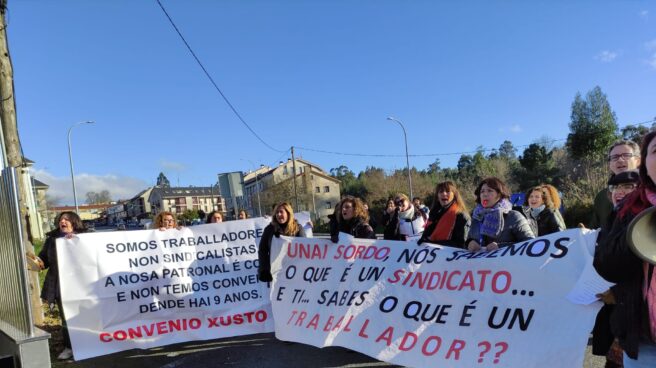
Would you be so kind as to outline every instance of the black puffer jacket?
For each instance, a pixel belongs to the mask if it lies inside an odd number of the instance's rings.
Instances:
[[[258,279],[264,282],[268,282],[272,281],[271,266],[271,243],[274,236],[279,236],[284,233],[284,229],[281,229],[277,224],[272,222],[272,223],[266,226],[261,237],[258,250],[258,259],[259,263],[258,272]],[[296,222],[297,226],[299,230],[292,236],[296,237],[306,237],[305,229]]]
[[[349,221],[344,220],[339,223],[338,228],[339,232],[343,232],[351,235],[356,238],[371,239],[376,239],[376,235],[373,229],[364,219],[358,217],[352,219]]]
[[[528,221],[532,231],[537,237],[565,230],[566,228],[562,217],[556,210],[548,208],[543,209],[538,215],[536,219],[531,216],[531,208],[527,206],[512,208],[522,213]]]
[[[607,234],[601,233],[598,241],[598,245],[595,251],[594,265],[598,273],[606,280],[617,283],[612,289],[616,303],[610,317],[611,331],[630,358],[637,359],[639,346],[641,338],[648,335],[648,318],[646,306],[643,300],[642,286],[644,282],[643,261],[632,252],[626,238],[628,226],[635,216],[628,214],[622,218],[618,216]]]

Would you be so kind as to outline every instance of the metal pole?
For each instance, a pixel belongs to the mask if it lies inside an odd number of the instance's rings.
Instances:
[[[409,161],[408,147],[407,140],[407,135],[404,126],[401,121],[391,116],[386,119],[392,121],[393,121],[399,124],[401,127],[403,131],[405,143],[405,148],[406,160],[408,176],[408,181],[410,197],[411,201],[414,198],[413,193],[412,186],[412,182]]]
[[[77,198],[75,181],[74,172],[74,168],[72,155],[71,142],[71,133],[73,128],[81,124],[93,124],[93,121],[85,121],[79,122],[74,124],[69,128],[67,136],[68,136],[68,144],[69,162],[70,166],[71,176],[73,191],[76,213],[79,213]]]

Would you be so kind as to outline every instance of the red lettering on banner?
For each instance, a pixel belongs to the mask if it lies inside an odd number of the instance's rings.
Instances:
[[[408,271],[405,269],[396,269],[387,280],[390,283],[426,290],[445,290],[458,291],[467,290],[483,292],[487,290],[486,289],[498,294],[502,294],[510,290],[512,278],[508,271],[498,271],[494,273],[490,270],[467,271],[463,272],[458,270],[425,272],[421,271]],[[491,280],[487,277],[491,275]]]
[[[333,321],[334,321],[334,317],[331,315],[330,315],[325,325],[324,326],[323,331],[327,332],[331,330]]]
[[[460,352],[465,348],[465,342],[466,341],[454,339],[456,340],[453,340],[451,345],[447,353],[445,359],[449,359],[452,353],[455,355],[455,360],[459,360],[460,356]]]
[[[314,327],[314,331],[315,330],[318,328],[318,324],[320,317],[320,315],[319,314],[315,314],[315,316],[314,316],[306,327],[307,328]]]
[[[369,319],[366,319],[363,324],[358,334],[358,336],[363,338],[367,338],[369,337],[365,332],[367,327],[369,323]]]
[[[378,342],[382,340],[384,340],[385,341],[387,346],[389,346],[392,344],[394,328],[390,326],[386,329],[381,334],[375,341]]]
[[[179,319],[163,321],[146,325],[132,326],[120,330],[100,332],[99,337],[100,341],[104,343],[109,343],[115,341],[133,340],[151,336],[167,334],[179,331],[194,330],[199,329],[202,325],[201,319],[196,318],[192,318],[190,319]]]

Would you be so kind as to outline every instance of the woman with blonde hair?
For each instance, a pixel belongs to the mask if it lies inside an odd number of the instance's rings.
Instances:
[[[157,228],[162,231],[175,228],[178,228],[177,220],[175,216],[172,212],[166,211],[162,211],[155,217],[154,221],[154,228]]]
[[[259,262],[258,273],[258,279],[264,282],[268,282],[272,281],[270,258],[271,243],[273,236],[279,237],[281,235],[293,237],[306,237],[305,229],[295,220],[292,206],[288,202],[284,202],[277,205],[273,210],[271,223],[265,227],[259,244],[258,255]]]
[[[451,181],[446,181],[437,184],[434,196],[434,204],[431,210],[426,228],[423,233],[421,238],[417,243],[427,242],[461,248],[465,248],[465,244],[471,222],[467,208],[455,184]]]
[[[544,185],[540,185],[529,189],[526,194],[525,205],[521,207],[521,212],[527,219],[531,228],[536,236],[541,236],[565,230],[565,225],[563,220],[558,211],[558,207],[554,203],[550,190]]]
[[[407,195],[400,193],[395,196],[394,200],[395,208],[384,231],[384,239],[389,240],[400,240],[404,241],[415,238],[417,241],[422,234],[426,225],[427,215],[411,202]]]

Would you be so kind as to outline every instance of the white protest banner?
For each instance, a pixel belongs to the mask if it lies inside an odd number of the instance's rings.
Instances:
[[[585,241],[594,241],[577,229],[557,233],[488,252],[473,253],[460,249],[408,242],[380,241],[360,239],[342,239],[336,244],[321,239],[287,238],[274,239],[272,250],[272,275],[271,299],[277,338],[319,346],[343,346],[391,363],[417,367],[582,367],[588,337],[601,302],[589,305],[575,304],[565,298],[580,280],[585,265],[593,261]]]
[[[70,239],[57,239],[57,248],[63,305],[76,360],[135,348],[146,348],[181,342],[274,331],[267,286],[257,280],[257,249],[262,232],[268,221],[262,218],[244,220],[167,230],[124,231],[82,234]]]

